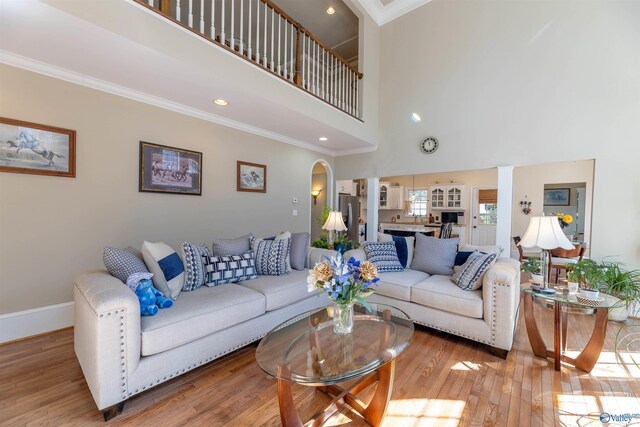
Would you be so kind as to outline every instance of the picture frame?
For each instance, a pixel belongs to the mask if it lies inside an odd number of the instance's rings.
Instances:
[[[556,189],[544,189],[544,206],[569,206],[570,202],[570,188],[560,188]]]
[[[75,178],[76,174],[76,131],[47,125],[0,117],[0,172],[41,175]]]
[[[140,141],[139,172],[139,192],[193,195],[202,196],[202,153],[195,151]]]
[[[241,161],[237,161],[237,192],[247,192],[266,193],[267,185],[267,166],[262,164],[253,163]]]

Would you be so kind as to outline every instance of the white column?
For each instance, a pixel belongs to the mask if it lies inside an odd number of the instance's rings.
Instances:
[[[503,256],[510,257],[511,248],[512,207],[513,192],[513,166],[498,166],[498,190],[497,211],[496,244],[503,248]]]
[[[378,190],[379,184],[379,178],[367,178],[367,231],[366,240],[374,242],[377,241],[378,225],[378,214],[379,194]]]

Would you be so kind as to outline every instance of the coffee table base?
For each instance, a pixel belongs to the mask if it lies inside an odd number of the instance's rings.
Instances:
[[[361,380],[348,390],[343,389],[336,385],[318,386],[317,389],[333,397],[331,404],[324,411],[314,416],[308,423],[303,423],[294,405],[291,389],[291,383],[285,380],[278,379],[277,383],[280,414],[283,427],[301,427],[305,425],[320,426],[330,417],[346,405],[353,411],[362,416],[369,425],[376,427],[380,425],[384,419],[393,388],[393,384],[395,369],[395,358]],[[374,396],[366,407],[355,395],[376,382],[378,383]],[[286,367],[281,367],[280,370],[286,370]]]

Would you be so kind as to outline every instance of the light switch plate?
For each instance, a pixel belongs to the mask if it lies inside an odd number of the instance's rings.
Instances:
[[[299,210],[295,209],[292,211],[292,215],[294,216],[298,216],[298,211]]]

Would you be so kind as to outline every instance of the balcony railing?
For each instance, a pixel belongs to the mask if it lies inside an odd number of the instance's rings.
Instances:
[[[269,0],[134,0],[169,19],[270,72],[350,115],[360,118],[359,82],[363,75],[343,58],[326,46],[321,41]]]

